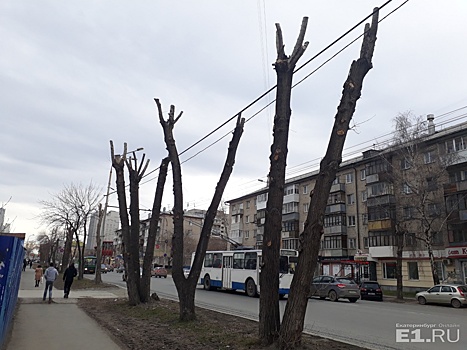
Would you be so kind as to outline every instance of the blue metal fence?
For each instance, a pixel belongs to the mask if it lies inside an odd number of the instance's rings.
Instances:
[[[12,236],[8,236],[0,235],[0,350],[5,344],[6,336],[10,328],[17,301],[21,275],[21,270],[24,257],[24,248],[23,250],[24,239]]]

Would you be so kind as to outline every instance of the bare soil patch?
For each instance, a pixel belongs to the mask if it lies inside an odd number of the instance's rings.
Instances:
[[[217,350],[221,349],[236,350],[256,350],[263,349],[274,350],[275,346],[263,347],[258,343],[258,323],[253,321],[200,308],[196,308],[197,320],[193,322],[180,322],[178,318],[179,314],[179,306],[178,302],[163,299],[136,306],[129,306],[127,299],[123,298],[111,299],[98,299],[88,298],[78,300],[78,306],[82,309],[125,347],[132,350],[157,350],[161,349],[180,350]],[[301,349],[308,350],[314,349],[325,350],[360,350],[364,348],[315,336],[303,335]],[[82,279],[73,283],[72,289],[107,289],[111,293],[115,286],[103,283],[96,285],[92,280]],[[54,287],[63,289],[63,282],[58,280]],[[120,290],[116,294],[122,294]]]

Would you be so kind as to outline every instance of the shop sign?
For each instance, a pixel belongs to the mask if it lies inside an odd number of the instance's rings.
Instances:
[[[462,246],[464,247],[454,247],[446,248],[446,253],[448,257],[452,257],[454,258],[458,257],[467,256],[467,246]]]

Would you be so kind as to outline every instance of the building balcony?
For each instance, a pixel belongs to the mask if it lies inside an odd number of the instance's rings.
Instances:
[[[266,209],[267,203],[267,201],[257,201],[256,206],[257,211],[261,210]]]
[[[375,258],[396,257],[397,255],[397,247],[395,246],[380,246],[376,247],[369,247],[369,255]]]
[[[232,231],[239,231],[243,229],[243,224],[239,222],[235,223],[232,223],[230,229]]]
[[[347,233],[347,227],[344,225],[337,225],[339,226],[334,226],[324,227],[324,234],[342,234],[346,235]]]
[[[295,220],[298,221],[300,217],[300,214],[297,212],[293,212],[291,213],[283,213],[282,216],[282,222]]]
[[[368,197],[367,200],[367,207],[381,206],[383,205],[394,204],[395,202],[395,196],[391,194],[383,194],[385,195]]]
[[[295,231],[282,231],[281,233],[281,237],[282,239],[287,238],[298,238],[299,236],[299,231],[297,230],[293,230]]]
[[[374,183],[379,181],[379,174],[374,174],[370,175],[367,175],[366,178],[366,184],[369,184]]]
[[[326,206],[325,213],[326,214],[338,213],[345,212],[346,210],[346,205],[341,203],[336,203],[338,204],[334,204]]]
[[[348,249],[344,248],[341,248],[337,249],[321,249],[320,252],[321,260],[326,260],[326,257],[344,257],[348,256]]]
[[[331,186],[330,193],[341,192],[345,192],[345,184],[337,183],[339,184],[334,184]]]
[[[257,218],[256,223],[257,226],[263,226],[265,222],[265,218]]]
[[[293,193],[295,194],[285,195],[283,198],[283,202],[284,204],[294,202],[299,202],[299,194],[297,194]]]
[[[392,219],[383,219],[385,220],[370,221],[369,220],[367,225],[368,227],[368,231],[372,231],[385,230],[393,228],[393,224],[394,224]]]
[[[453,194],[457,192],[467,191],[467,181],[460,181],[460,182],[445,184],[443,186],[445,195],[449,194]]]
[[[244,210],[242,209],[244,208],[238,208],[234,210],[233,209],[231,214],[232,216],[235,215],[243,215]]]

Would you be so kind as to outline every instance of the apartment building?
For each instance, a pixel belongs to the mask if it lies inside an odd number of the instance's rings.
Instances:
[[[324,218],[324,233],[322,237],[319,256],[319,274],[348,275],[360,280],[377,280],[387,289],[396,289],[396,267],[397,247],[402,247],[402,269],[404,289],[410,291],[419,290],[433,285],[430,251],[440,280],[467,282],[467,122],[436,131],[433,121],[433,116],[429,114],[428,127],[416,140],[416,144],[410,144],[411,160],[405,153],[407,145],[392,145],[382,149],[370,149],[363,152],[361,156],[343,162],[331,188]],[[243,245],[258,248],[262,246],[267,198],[267,186],[252,193],[228,201],[230,207],[231,237]],[[314,187],[318,171],[287,179],[284,190],[281,242],[283,248],[297,248],[299,234],[302,230],[309,210],[310,194]]]
[[[154,248],[154,256],[153,263],[165,266],[171,266],[172,250],[172,237],[174,232],[173,215],[171,211],[163,210],[160,214],[156,236],[156,240]],[[192,209],[184,211],[184,265],[190,265],[192,253],[195,252],[204,222],[206,211],[198,209]],[[218,211],[211,232],[211,237],[208,246],[208,250],[227,250],[228,241],[222,237],[227,237],[228,225],[226,224],[227,218],[223,211]],[[147,240],[149,232],[150,218],[149,214],[147,219],[141,220],[140,225],[140,235],[139,240],[140,252],[140,259],[144,258],[144,253],[147,247]],[[121,230],[119,230],[114,240],[114,244],[117,254],[122,255],[122,245]]]

